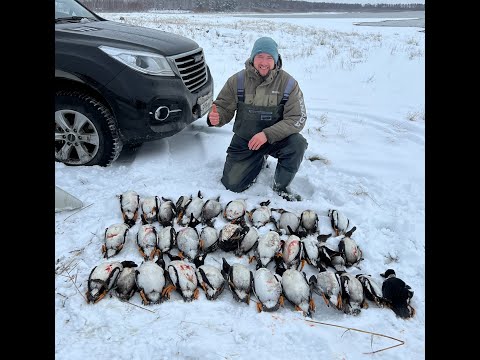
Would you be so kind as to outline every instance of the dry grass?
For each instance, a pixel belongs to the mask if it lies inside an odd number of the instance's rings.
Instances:
[[[328,159],[318,155],[314,155],[306,158],[312,162],[315,161],[320,161],[326,165],[328,165],[330,164],[330,160],[328,160]]]
[[[406,118],[410,121],[419,121],[417,120],[425,121],[425,111],[423,110],[419,111],[416,111],[408,112]]]
[[[317,26],[302,26],[280,21],[271,21],[264,19],[252,19],[232,18],[232,21],[226,21],[222,18],[216,19],[208,15],[185,15],[138,13],[101,13],[105,18],[128,24],[153,28],[181,35],[201,43],[208,36],[215,47],[222,48],[226,43],[230,45],[234,44],[239,53],[249,53],[252,42],[261,34],[279,32],[283,41],[279,44],[279,51],[284,59],[289,61],[307,59],[314,55],[322,59],[319,63],[332,63],[346,71],[351,71],[360,63],[367,61],[372,48],[391,46],[390,53],[394,55],[400,52],[405,54],[409,59],[413,60],[424,56],[421,40],[411,36],[393,44],[386,44],[382,35],[378,33],[362,33],[354,31],[350,32],[323,29]],[[243,31],[241,37],[231,36],[231,30],[238,31],[239,28]],[[243,58],[238,61],[243,62]]]
[[[358,188],[352,192],[351,193],[352,195],[357,196],[365,196],[370,198],[377,206],[381,207],[380,205],[369,193],[362,185],[358,185]]]
[[[390,253],[389,253],[385,256],[385,261],[383,262],[387,265],[388,264],[394,263],[398,263],[399,259],[398,255],[393,255]]]

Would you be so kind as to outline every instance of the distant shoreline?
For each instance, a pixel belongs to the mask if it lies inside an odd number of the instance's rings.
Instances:
[[[425,19],[423,18],[419,18],[418,19],[414,19],[392,20],[386,20],[374,22],[364,22],[354,23],[354,25],[363,26],[375,26],[398,27],[418,27],[425,28]]]

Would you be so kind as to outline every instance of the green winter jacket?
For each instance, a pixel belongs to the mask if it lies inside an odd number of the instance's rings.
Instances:
[[[260,106],[275,106],[280,104],[288,80],[290,76],[288,73],[281,69],[282,65],[281,56],[276,66],[264,81],[248,58],[245,63],[245,103]],[[303,95],[296,80],[294,86],[286,103],[284,109],[283,119],[271,126],[263,129],[269,143],[273,143],[281,140],[292,134],[300,132],[304,127],[307,118]],[[220,116],[220,122],[218,126],[222,126],[230,122],[234,116],[237,108],[237,74],[233,74],[227,81],[214,102],[217,106],[217,110]]]

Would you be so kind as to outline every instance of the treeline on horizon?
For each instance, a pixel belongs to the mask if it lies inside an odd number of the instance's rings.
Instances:
[[[306,12],[349,11],[416,11],[425,10],[425,4],[348,4],[321,2],[315,2],[284,0],[174,0],[79,0],[86,6],[96,12],[135,12],[154,10],[183,10],[197,12],[277,12],[285,11]]]

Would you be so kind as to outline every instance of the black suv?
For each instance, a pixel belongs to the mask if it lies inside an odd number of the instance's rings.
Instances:
[[[55,160],[70,165],[94,165],[107,166],[117,158],[124,146],[134,147],[144,142],[172,136],[209,111],[213,100],[213,81],[201,47],[194,41],[175,34],[103,19],[75,0],[55,0]]]

